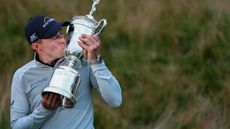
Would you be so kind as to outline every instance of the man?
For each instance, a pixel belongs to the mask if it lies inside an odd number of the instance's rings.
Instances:
[[[36,16],[31,18],[25,28],[25,35],[31,47],[35,52],[35,56],[33,60],[17,70],[14,75],[12,83],[11,96],[11,127],[14,129],[84,129],[93,129],[93,106],[92,89],[96,88],[99,94],[110,107],[119,107],[122,101],[121,90],[118,82],[105,65],[104,61],[99,56],[99,51],[101,43],[100,39],[94,35],[82,35],[78,44],[85,50],[84,55],[87,60],[83,62],[83,66],[79,70],[81,82],[76,95],[76,105],[72,108],[68,108],[60,107],[60,95],[53,93],[47,93],[42,98],[41,94],[44,88],[48,86],[55,68],[61,64],[65,63],[67,61],[63,58],[64,54],[64,49],[67,43],[63,35],[60,30],[62,26],[67,26],[69,22],[60,23],[47,16]]]

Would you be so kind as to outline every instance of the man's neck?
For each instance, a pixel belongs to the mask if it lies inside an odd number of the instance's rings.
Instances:
[[[45,65],[53,67],[56,63],[58,59],[56,59],[52,61],[47,61],[47,62],[42,60],[42,58],[41,60],[36,52],[35,58],[37,61]]]

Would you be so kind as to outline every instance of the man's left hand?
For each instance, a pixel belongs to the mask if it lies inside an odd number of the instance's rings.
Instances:
[[[94,35],[89,35],[83,34],[79,39],[81,40],[77,43],[84,49],[84,54],[85,58],[87,58],[90,62],[94,62],[97,58],[97,57],[99,54],[101,43],[101,42],[98,36]]]

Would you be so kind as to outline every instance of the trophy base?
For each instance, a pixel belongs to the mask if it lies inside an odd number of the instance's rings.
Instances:
[[[74,107],[74,106],[76,103],[76,93],[80,83],[80,77],[77,71],[69,67],[65,66],[58,66],[60,67],[56,68],[54,72],[51,80],[49,86],[44,89],[42,93],[42,97],[46,92],[56,93],[60,95],[61,103],[60,107],[61,106],[69,108]]]
[[[60,95],[61,95],[61,101],[62,99],[61,103],[61,106],[68,108],[70,108],[75,107],[73,106],[77,103],[76,102],[75,96],[74,96],[68,91],[52,86],[48,86],[50,87],[45,88],[42,94],[43,95],[46,93],[53,92],[51,93],[56,93]]]

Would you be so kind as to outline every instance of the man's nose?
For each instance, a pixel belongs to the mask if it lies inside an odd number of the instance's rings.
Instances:
[[[62,43],[66,44],[66,39],[64,37],[59,39],[59,43],[64,44]]]

